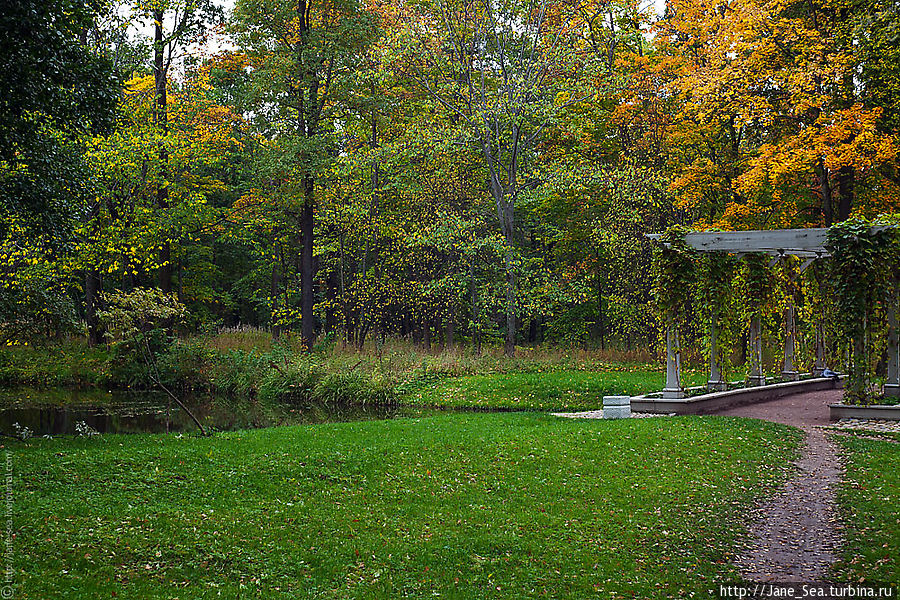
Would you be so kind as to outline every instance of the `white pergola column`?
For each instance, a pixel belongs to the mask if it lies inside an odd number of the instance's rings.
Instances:
[[[886,377],[884,387],[885,396],[900,397],[900,332],[898,332],[898,299],[898,282],[894,281],[887,302],[888,337]]]
[[[815,362],[813,368],[813,375],[817,377],[821,376],[825,369],[825,341],[824,324],[820,317],[816,324],[815,353]]]
[[[711,316],[710,333],[709,377],[707,384],[707,389],[712,392],[719,391],[725,391],[728,383],[723,380],[719,361],[720,359],[717,352],[717,315],[714,311]]]
[[[749,334],[749,348],[750,370],[748,380],[750,386],[758,386],[765,385],[766,381],[763,371],[762,362],[762,352],[761,325],[759,317],[756,316],[751,319]]]
[[[673,324],[669,324],[666,333],[666,385],[663,391],[663,399],[675,399],[684,397],[684,393],[680,379],[680,348],[678,336],[678,328]]]
[[[796,310],[793,304],[788,308],[784,310],[784,331],[785,337],[784,344],[783,367],[781,374],[783,379],[790,381],[795,381],[799,380],[799,373],[794,365],[796,346]]]

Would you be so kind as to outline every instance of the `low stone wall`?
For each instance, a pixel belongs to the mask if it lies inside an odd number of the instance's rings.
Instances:
[[[830,421],[836,421],[849,418],[856,419],[888,420],[895,421],[900,421],[900,406],[895,406],[873,405],[863,406],[840,404],[829,405]]]
[[[631,398],[631,407],[633,411],[650,413],[687,415],[692,414],[707,414],[733,407],[770,401],[794,394],[843,388],[843,379],[827,378],[814,378],[800,381],[796,381],[710,393],[687,398],[675,399],[651,398],[647,396],[639,396]]]

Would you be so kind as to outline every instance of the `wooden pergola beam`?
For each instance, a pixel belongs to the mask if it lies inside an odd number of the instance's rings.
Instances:
[[[807,229],[760,230],[725,232],[688,232],[685,237],[686,244],[700,252],[725,252],[735,254],[764,253],[777,256],[791,255],[806,258],[828,257],[829,253],[825,247],[827,228],[809,228]],[[662,234],[645,234],[648,239],[660,240]]]

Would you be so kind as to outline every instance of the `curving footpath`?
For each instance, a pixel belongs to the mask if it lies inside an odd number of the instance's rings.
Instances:
[[[716,414],[764,419],[797,427],[806,432],[806,443],[800,459],[796,461],[797,473],[777,493],[758,508],[750,528],[752,541],[736,562],[745,580],[755,582],[791,582],[818,583],[826,580],[829,568],[835,561],[842,542],[841,530],[836,505],[836,494],[843,472],[840,456],[836,447],[826,437],[821,427],[829,425],[828,404],[839,402],[842,393],[839,389],[793,395],[775,401],[723,410]]]

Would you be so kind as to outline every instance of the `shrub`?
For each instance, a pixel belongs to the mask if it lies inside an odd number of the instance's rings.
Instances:
[[[314,391],[322,378],[322,373],[320,369],[312,365],[301,363],[295,363],[285,367],[271,368],[268,374],[262,381],[257,394],[258,399],[262,402],[271,402],[280,401],[295,404],[308,403],[315,395]]]
[[[313,396],[315,400],[328,403],[379,404],[392,404],[396,402],[396,393],[394,387],[384,380],[368,377],[360,373],[333,373],[325,376],[315,387]]]

